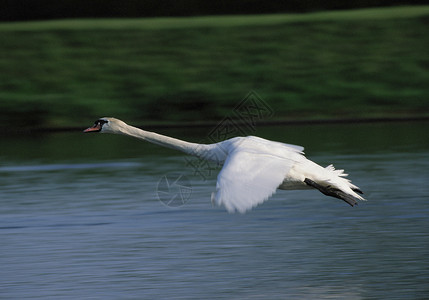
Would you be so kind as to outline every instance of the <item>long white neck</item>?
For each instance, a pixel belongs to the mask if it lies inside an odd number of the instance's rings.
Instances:
[[[141,139],[158,145],[177,150],[181,151],[187,154],[197,156],[201,158],[206,159],[213,160],[219,163],[224,161],[226,157],[222,153],[218,154],[219,150],[216,144],[204,144],[192,143],[159,134],[152,132],[147,131],[125,124],[117,128],[114,132],[115,133],[126,135]]]

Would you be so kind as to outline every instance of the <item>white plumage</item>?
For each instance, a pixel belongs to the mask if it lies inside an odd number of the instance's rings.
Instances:
[[[337,170],[331,165],[324,168],[306,158],[303,153],[304,147],[271,141],[254,136],[238,137],[214,144],[201,144],[191,143],[139,129],[114,118],[101,118],[95,122],[94,126],[87,129],[83,132],[103,132],[123,134],[139,138],[153,143],[182,151],[188,154],[197,156],[203,159],[211,160],[223,165],[217,179],[216,190],[212,195],[212,201],[219,205],[224,205],[228,212],[236,211],[243,213],[266,200],[279,189],[306,189],[315,188],[327,195],[341,199],[353,206],[357,204],[356,200],[365,200],[358,193],[362,193],[359,188],[343,177],[347,176],[343,170]]]

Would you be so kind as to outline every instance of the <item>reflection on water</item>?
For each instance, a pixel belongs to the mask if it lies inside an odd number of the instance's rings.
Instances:
[[[429,263],[429,172],[429,144],[424,123],[400,124],[263,127],[256,134],[272,139],[304,145],[308,157],[324,165],[333,163],[339,168],[345,168],[355,183],[363,189],[369,200],[352,209],[339,200],[328,198],[315,191],[279,191],[273,198],[245,215],[229,214],[222,208],[211,207],[210,194],[215,189],[215,176],[203,179],[193,172],[181,154],[126,137],[102,135],[60,134],[41,136],[2,137],[0,154],[0,297],[7,299],[40,298],[145,298],[200,299],[209,298],[232,299],[333,299],[422,299],[428,297]],[[164,174],[184,173],[192,183],[192,195],[186,205],[176,208],[168,208],[157,199],[157,184]],[[204,131],[165,130],[167,134],[196,141],[204,138]]]

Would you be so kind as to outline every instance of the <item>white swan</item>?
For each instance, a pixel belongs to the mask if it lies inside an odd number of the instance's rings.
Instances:
[[[277,188],[287,190],[316,188],[324,194],[341,199],[353,206],[357,204],[356,200],[364,200],[361,190],[344,177],[348,175],[341,170],[337,170],[331,165],[324,168],[306,158],[303,154],[304,147],[266,140],[255,136],[237,137],[214,144],[200,144],[187,142],[140,129],[129,125],[122,121],[114,118],[105,117],[96,121],[92,127],[88,128],[83,132],[96,132],[122,134],[145,140],[152,143],[178,150],[188,154],[197,156],[202,159],[210,160],[223,165],[217,179],[216,192],[212,193],[212,201],[223,206],[230,212],[238,211],[243,213],[266,200],[275,192]]]

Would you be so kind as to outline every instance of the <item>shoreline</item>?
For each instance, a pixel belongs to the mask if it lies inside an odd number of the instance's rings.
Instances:
[[[425,117],[398,117],[364,118],[340,119],[314,119],[292,120],[286,120],[260,121],[253,124],[256,126],[297,126],[320,125],[343,124],[359,124],[382,123],[422,122],[429,121],[429,116]],[[12,130],[7,128],[0,128],[0,136],[13,135],[42,134],[56,133],[77,132],[82,131],[90,125],[82,127],[75,126],[65,127],[55,127],[25,128],[13,128]],[[179,123],[160,123],[162,124],[151,123],[143,125],[139,124],[133,125],[139,128],[143,128],[147,130],[165,129],[196,128],[196,127],[203,128],[217,127],[222,120],[215,122],[211,122],[191,123],[187,122]],[[248,122],[244,122],[235,122],[234,125],[239,126],[248,124]]]

